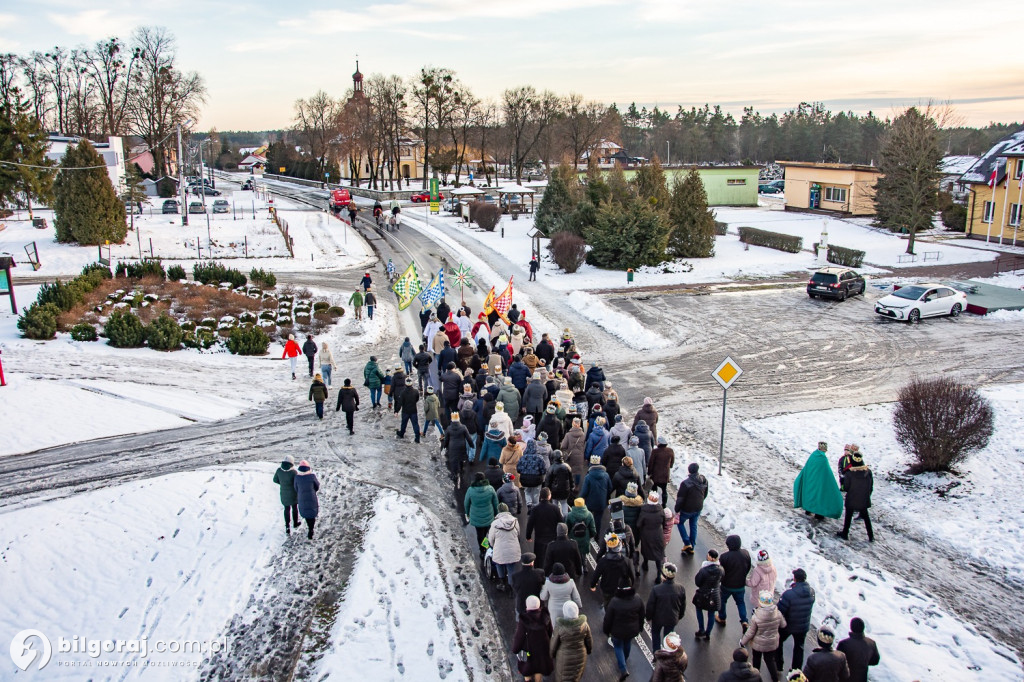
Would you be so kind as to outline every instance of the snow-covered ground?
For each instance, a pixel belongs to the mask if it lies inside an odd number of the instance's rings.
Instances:
[[[161,215],[162,198],[144,204],[144,214],[134,216],[136,230],[128,232],[125,243],[111,245],[111,260],[138,259],[140,251],[145,258],[152,254],[163,259],[166,266],[178,261],[190,272],[192,262],[200,258],[213,258],[223,260],[246,273],[254,267],[277,271],[332,269],[361,265],[373,259],[372,249],[342,223],[323,211],[311,210],[309,206],[278,197],[273,201],[290,228],[289,234],[294,241],[295,258],[289,256],[284,238],[276,225],[270,220],[266,202],[259,199],[251,192],[225,190],[223,197],[208,197],[207,208],[211,212],[213,200],[222,198],[231,203],[235,213],[219,214],[190,214],[188,227],[182,226],[180,214]],[[13,273],[16,284],[19,276],[32,274],[24,247],[35,241],[42,266],[34,275],[51,277],[77,275],[85,264],[97,262],[98,247],[56,243],[51,210],[37,210],[36,214],[47,219],[47,229],[34,229],[25,212],[21,214],[22,220],[5,220],[6,229],[0,230],[0,253],[11,253],[19,264]]]
[[[205,654],[156,652],[157,642],[200,641],[218,644],[226,622],[247,602],[253,583],[261,577],[278,545],[268,541],[267,532],[278,527],[280,508],[265,503],[278,495],[271,480],[275,464],[255,463],[170,475],[89,492],[43,505],[0,513],[0,541],[4,588],[10,594],[0,615],[0,640],[8,642],[23,629],[37,629],[49,638],[55,656],[45,669],[31,673],[32,679],[132,679],[167,680],[194,679]],[[149,656],[126,651],[99,653],[58,653],[58,637],[72,642],[75,636],[91,641],[148,639]]]
[[[466,660],[473,652],[463,641],[467,634],[459,631],[450,617],[457,609],[451,602],[441,566],[446,559],[432,543],[430,523],[416,501],[394,492],[383,492],[375,501],[370,526],[365,535],[363,550],[348,582],[330,639],[330,643],[317,668],[317,678],[378,680],[401,679],[461,681],[472,679],[466,664],[479,671],[484,668],[479,662]]]
[[[816,259],[808,251],[793,254],[757,246],[748,247],[738,240],[737,227],[746,226],[800,236],[807,251],[820,237],[824,221],[828,221],[829,243],[867,251],[865,271],[869,274],[924,264],[922,255],[916,262],[900,263],[900,256],[906,251],[906,241],[896,235],[871,228],[869,219],[839,219],[807,214],[784,212],[767,208],[737,208],[719,207],[715,209],[717,219],[729,224],[729,234],[716,237],[714,258],[669,262],[661,266],[639,268],[635,274],[633,285],[637,287],[734,281],[776,277],[795,272],[805,272],[818,267]],[[522,216],[516,221],[505,215],[494,232],[486,232],[455,217],[443,215],[429,217],[431,228],[440,233],[474,240],[506,258],[526,277],[531,254],[531,241],[527,234],[534,228],[533,216]],[[549,258],[546,248],[547,240],[542,240],[542,264],[538,278],[546,286],[560,291],[616,289],[627,287],[626,273],[600,269],[584,264],[576,274],[565,274]],[[954,264],[993,260],[998,254],[982,249],[965,249],[953,244],[919,242],[918,253],[939,252],[938,264]],[[403,214],[421,219],[426,209],[407,208]]]

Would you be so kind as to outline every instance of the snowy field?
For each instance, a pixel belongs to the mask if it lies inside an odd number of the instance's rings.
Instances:
[[[416,501],[393,492],[384,492],[374,503],[372,521],[364,539],[364,547],[347,585],[327,650],[318,665],[317,679],[348,679],[381,680],[400,679],[461,681],[472,679],[466,664],[478,670],[484,669],[479,662],[465,660],[470,651],[463,640],[470,635],[461,631],[451,620],[455,611],[441,566],[446,559],[432,543],[430,523]]]
[[[0,514],[0,541],[5,590],[18,598],[7,599],[0,615],[0,639],[8,643],[17,632],[30,627],[46,634],[54,648],[54,660],[43,670],[32,673],[32,680],[124,679],[171,680],[194,679],[203,655],[151,652],[145,659],[135,652],[103,653],[96,659],[85,653],[57,653],[58,638],[86,637],[91,640],[139,640],[146,636],[152,649],[157,641],[218,640],[226,623],[247,602],[253,583],[262,576],[271,557],[279,549],[266,535],[278,526],[280,509],[265,502],[278,494],[272,480],[274,464],[258,463],[170,475],[89,492],[39,506]],[[95,666],[114,662],[120,667],[103,669]],[[172,664],[182,667],[145,667],[147,662],[161,666]],[[68,662],[87,667],[67,667]]]
[[[308,206],[279,198],[274,199],[281,216],[288,223],[294,243],[295,258],[290,257],[283,237],[276,225],[269,219],[266,202],[256,199],[252,192],[226,191],[222,197],[207,197],[207,207],[211,212],[213,199],[224,198],[238,210],[236,214],[189,214],[189,227],[182,226],[180,214],[160,215],[161,199],[151,199],[149,204],[144,204],[144,214],[135,216],[135,231],[128,232],[125,243],[111,246],[112,266],[119,260],[138,259],[140,251],[145,258],[152,254],[165,260],[165,266],[179,261],[190,272],[192,260],[212,258],[219,259],[246,273],[254,267],[277,271],[332,269],[362,265],[371,261],[374,255],[365,242],[324,211],[309,210]],[[0,253],[8,252],[14,255],[18,265],[13,274],[16,283],[19,276],[37,275],[51,277],[77,275],[84,265],[97,261],[98,247],[56,243],[52,210],[37,210],[36,214],[47,219],[47,229],[34,229],[25,212],[20,215],[25,220],[8,220],[0,224],[7,227],[0,231]],[[34,273],[28,264],[24,246],[36,242],[42,267]]]

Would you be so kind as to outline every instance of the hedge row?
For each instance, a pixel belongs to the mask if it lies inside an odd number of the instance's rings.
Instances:
[[[797,254],[802,248],[802,238],[795,236],[747,227],[739,227],[738,232],[742,242]]]
[[[83,300],[85,295],[101,284],[103,280],[113,278],[110,269],[96,264],[92,264],[83,268],[82,274],[74,278],[66,284],[59,279],[52,284],[43,284],[38,292],[36,301],[28,308],[24,310],[17,323],[18,328],[26,338],[38,340],[48,340],[55,336],[57,324],[56,318],[62,312],[68,311]]]
[[[164,282],[167,278],[167,274],[160,260],[161,259],[150,259],[137,262],[132,262],[120,261],[116,267],[115,274],[117,278],[126,277],[136,279],[140,279],[146,277],[155,277]]]
[[[728,224],[724,222],[720,221],[714,221],[715,229],[715,234],[719,236],[724,236],[727,234]]]
[[[246,285],[247,279],[243,273],[236,269],[226,267],[218,262],[211,261],[203,263],[196,263],[193,267],[193,279],[204,284],[219,284],[225,282],[230,282],[235,289]]]

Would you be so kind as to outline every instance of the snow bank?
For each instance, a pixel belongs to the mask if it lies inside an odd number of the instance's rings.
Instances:
[[[984,318],[1004,322],[1015,322],[1017,323],[1024,322],[1024,310],[1018,310],[1014,311],[1010,310],[998,310],[987,314]]]
[[[429,522],[415,500],[392,492],[384,492],[375,502],[373,519],[364,539],[364,548],[350,577],[331,637],[330,649],[324,654],[317,672],[318,680],[327,678],[376,680],[399,679],[462,681],[472,679],[463,652],[467,649],[454,622],[452,605],[440,563],[446,560],[430,540],[432,534]]]
[[[8,642],[22,629],[33,628],[45,633],[54,648],[54,658],[44,670],[31,675],[33,679],[129,679],[168,680],[193,679],[204,655],[155,652],[156,640],[216,640],[230,618],[242,608],[278,545],[265,539],[265,529],[278,528],[280,511],[272,475],[276,465],[267,463],[181,473],[107,488],[0,515],[0,532],[5,590],[18,597],[7,599],[0,615],[0,640]],[[147,637],[151,648],[147,658],[128,652],[101,653],[98,657],[57,651],[58,637],[74,638],[134,640]],[[146,667],[146,663],[176,667]]]
[[[989,278],[971,278],[975,281],[992,285],[1016,289],[1024,289],[1024,274],[1012,273],[1001,273]]]
[[[568,296],[568,303],[582,315],[624,341],[627,345],[640,350],[661,349],[671,345],[669,340],[645,327],[633,317],[617,311],[606,304],[598,297],[582,291],[573,291]]]

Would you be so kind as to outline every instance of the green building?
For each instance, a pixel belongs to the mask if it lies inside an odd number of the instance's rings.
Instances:
[[[760,166],[695,166],[702,180],[708,197],[708,206],[757,206]],[[689,172],[690,167],[664,168],[667,183],[670,190],[676,174],[682,176]],[[637,173],[633,168],[624,170],[627,179],[631,179]]]

